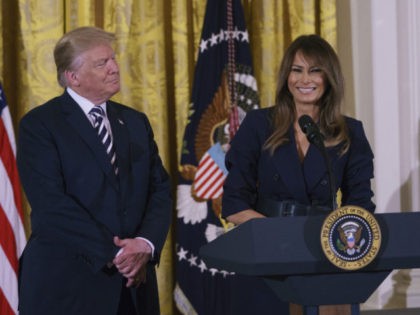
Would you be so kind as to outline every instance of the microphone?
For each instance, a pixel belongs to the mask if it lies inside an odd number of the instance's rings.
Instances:
[[[299,119],[298,122],[301,129],[306,135],[309,142],[313,144],[317,147],[322,150],[324,146],[324,137],[321,133],[318,127],[314,122],[310,116],[306,115],[302,115]]]
[[[329,180],[330,196],[331,200],[332,210],[333,212],[337,207],[336,194],[335,179],[332,170],[331,165],[324,143],[324,137],[321,133],[318,126],[314,122],[310,116],[306,115],[302,115],[298,120],[299,125],[301,129],[306,135],[307,138],[310,143],[315,145],[321,152],[324,159],[327,170]]]

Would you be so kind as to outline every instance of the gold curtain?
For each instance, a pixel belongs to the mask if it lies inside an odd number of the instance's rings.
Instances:
[[[26,112],[62,92],[56,81],[56,76],[52,53],[54,45],[64,32],[79,26],[94,25],[102,27],[117,34],[116,51],[122,78],[122,90],[114,99],[146,113],[151,121],[164,163],[172,175],[175,193],[178,164],[183,134],[187,118],[198,46],[207,1],[200,0],[19,0],[0,2],[2,33],[0,37],[0,76],[15,125]],[[277,68],[285,48],[297,35],[307,33],[318,33],[336,47],[336,9],[335,0],[242,0],[251,43],[255,75],[257,79],[262,108],[274,104]],[[158,271],[162,314],[176,314],[172,298],[174,278],[173,230],[169,235]],[[26,203],[26,214],[31,211]],[[27,219],[26,226],[29,232],[30,227]]]

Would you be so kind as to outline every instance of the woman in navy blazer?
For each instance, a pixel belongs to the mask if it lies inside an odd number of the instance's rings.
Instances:
[[[277,203],[283,211],[279,215],[308,214],[313,208],[331,211],[332,205],[329,178],[324,156],[319,148],[309,142],[298,121],[304,115],[311,117],[321,132],[336,186],[342,192],[341,204],[359,206],[373,212],[376,208],[371,199],[373,195],[370,182],[373,177],[373,154],[360,121],[342,115],[340,109],[343,101],[344,89],[344,82],[338,57],[331,46],[323,39],[316,35],[305,35],[297,38],[286,51],[279,70],[275,106],[248,112],[233,140],[226,156],[226,165],[229,173],[225,182],[222,209],[223,217],[237,225],[250,219],[264,217],[267,209],[259,208],[268,201]],[[280,314],[273,309],[273,314]]]

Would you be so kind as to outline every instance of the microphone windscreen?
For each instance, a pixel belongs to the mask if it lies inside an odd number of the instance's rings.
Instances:
[[[307,134],[315,125],[315,124],[311,117],[307,115],[303,115],[299,118],[298,122],[300,127],[305,134]]]

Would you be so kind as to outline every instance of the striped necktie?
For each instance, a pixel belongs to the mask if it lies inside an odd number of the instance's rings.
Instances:
[[[116,154],[111,135],[107,129],[104,120],[105,114],[103,110],[100,106],[95,106],[90,110],[89,114],[93,119],[93,125],[98,134],[101,141],[105,147],[107,153],[110,158],[110,161],[114,168],[114,171],[117,176],[118,172],[118,168],[116,164]]]

